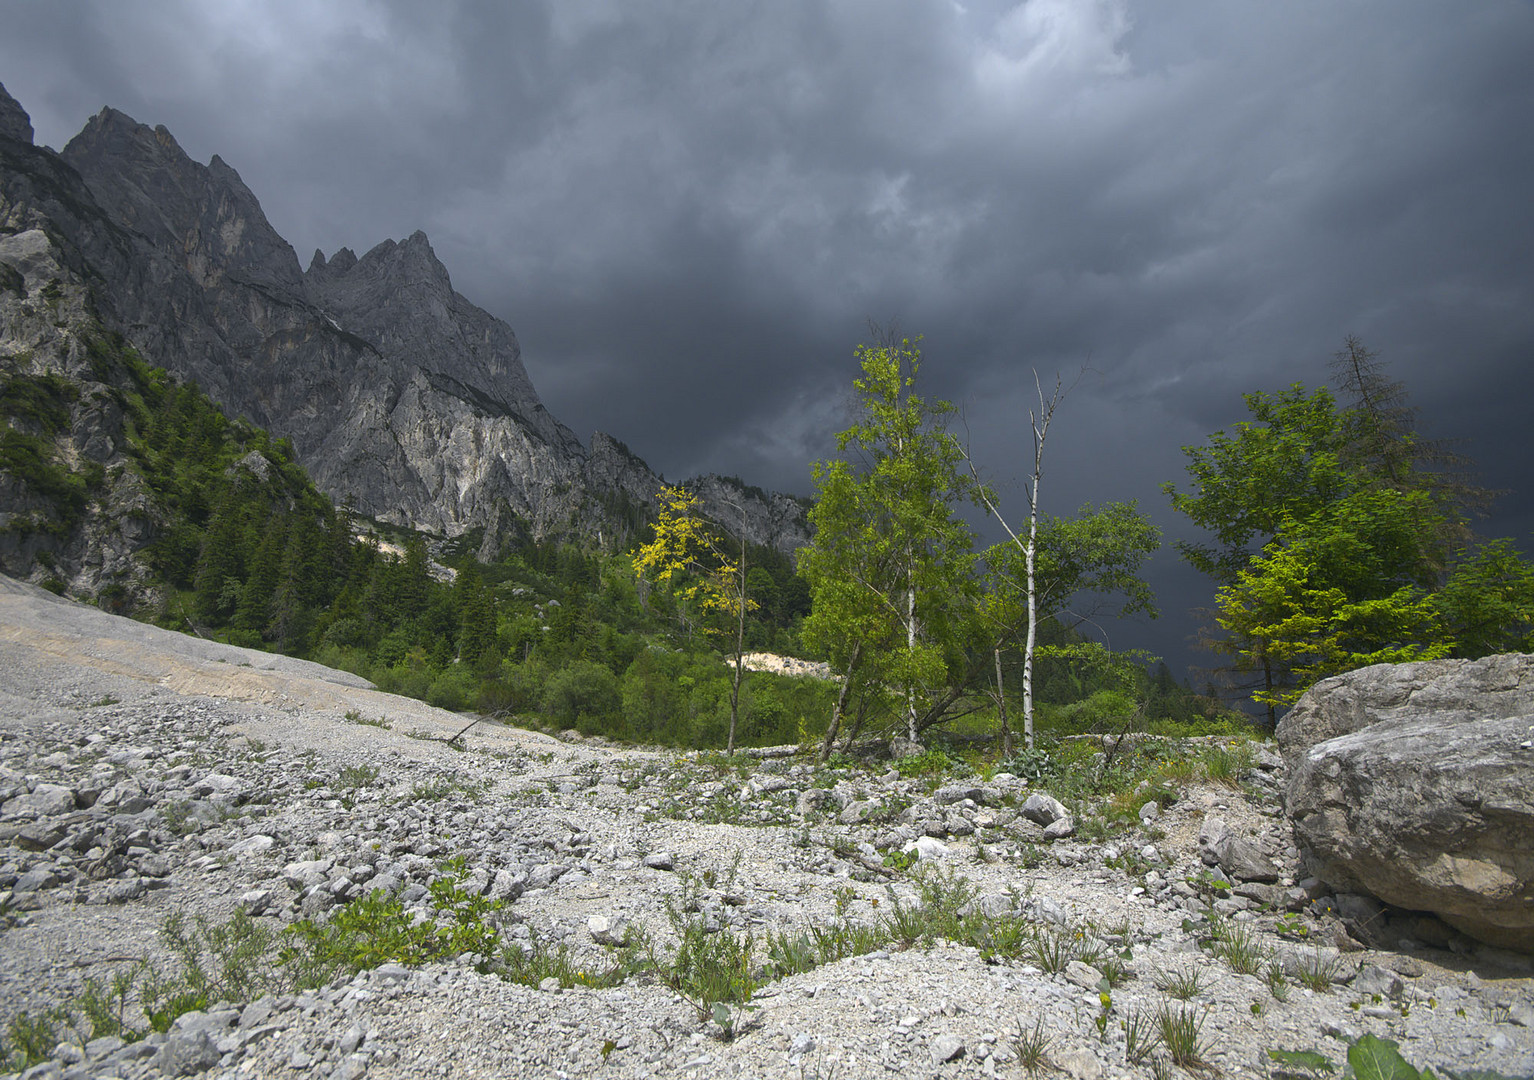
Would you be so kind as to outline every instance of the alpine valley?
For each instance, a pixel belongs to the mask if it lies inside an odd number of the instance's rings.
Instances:
[[[215,155],[206,166],[189,159],[165,127],[150,128],[113,109],[102,109],[60,153],[35,145],[28,114],[0,87],[0,378],[4,378],[5,447],[0,469],[0,571],[98,599],[107,591],[140,594],[150,580],[143,553],[163,540],[170,518],[132,450],[135,421],[125,399],[157,378],[202,390],[232,422],[265,431],[239,464],[263,477],[290,456],[325,494],[358,517],[477,542],[485,560],[517,541],[565,538],[619,547],[652,512],[663,481],[619,440],[598,431],[587,445],[546,409],[527,375],[513,329],[457,293],[424,233],[381,242],[360,257],[344,247],[328,258],[316,251],[306,271],[235,170]],[[688,483],[712,508],[730,507],[728,525],[752,542],[790,551],[808,539],[803,502],[718,476]]]

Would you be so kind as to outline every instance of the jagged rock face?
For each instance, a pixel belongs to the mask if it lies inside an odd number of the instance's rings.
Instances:
[[[1433,913],[1470,936],[1502,947],[1534,952],[1534,694],[1534,656],[1504,655],[1473,661],[1437,661],[1366,668],[1320,682],[1303,697],[1277,734],[1290,764],[1286,809],[1308,868],[1316,876],[1339,890],[1367,893],[1398,907]]]
[[[583,496],[584,446],[542,407],[526,374],[513,331],[453,291],[447,273],[420,232],[401,244],[386,241],[359,260],[345,251],[331,264],[317,258],[307,275],[235,171],[216,157],[206,168],[190,160],[163,127],[152,130],[109,108],[96,116],[63,152],[115,223],[132,233],[142,255],[159,269],[152,291],[112,284],[122,328],[156,361],[199,383],[228,408],[292,439],[296,451],[320,487],[377,517],[453,534],[487,521],[502,502],[539,536],[578,520]],[[187,321],[202,333],[186,334]]]
[[[34,134],[29,116],[18,102],[0,84],[0,138],[5,138],[29,144],[33,143]]]
[[[190,160],[165,128],[150,128],[113,109],[103,109],[59,155],[32,146],[26,113],[7,94],[0,99],[0,132],[11,139],[0,184],[0,235],[41,228],[64,241],[59,254],[89,287],[89,302],[104,325],[121,333],[152,362],[198,384],[227,411],[288,437],[319,488],[377,518],[455,535],[483,525],[487,557],[513,535],[579,534],[617,541],[656,505],[660,479],[620,443],[598,433],[589,449],[537,399],[512,329],[457,294],[424,234],[381,243],[360,258],[345,248],[328,260],[317,251],[306,273],[235,170],[215,156],[206,167]],[[756,492],[745,497],[748,537],[788,549],[803,542],[802,511],[792,500]]]
[[[753,543],[791,551],[808,544],[811,538],[807,515],[810,503],[782,493],[770,492],[744,484],[733,478],[709,474],[687,482],[685,486],[702,500],[702,512]]]
[[[39,438],[47,460],[68,462],[79,475],[94,474],[92,497],[72,513],[63,510],[57,493],[21,474],[0,470],[0,572],[41,580],[87,595],[98,595],[111,586],[143,596],[148,573],[134,556],[156,537],[163,515],[138,475],[128,465],[123,413],[111,387],[98,379],[91,356],[81,346],[94,327],[86,284],[68,265],[73,260],[39,228],[0,236],[0,381],[50,375],[64,378],[75,392],[54,404],[61,411],[57,421],[17,420],[22,435]],[[0,148],[0,169],[9,162]]]

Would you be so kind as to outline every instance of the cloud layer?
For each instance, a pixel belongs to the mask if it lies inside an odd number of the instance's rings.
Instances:
[[[1241,418],[1241,392],[1325,379],[1327,358],[1351,332],[1380,352],[1409,387],[1431,434],[1466,438],[1493,486],[1526,489],[1533,456],[1525,413],[1534,395],[1534,203],[1526,194],[1534,166],[1534,8],[1523,2],[1199,3],[1114,0],[833,0],[735,4],[649,0],[547,0],[543,3],[115,3],[7,4],[0,79],[32,114],[40,141],[60,146],[105,103],[171,130],[194,157],[219,154],[236,167],[301,254],[427,231],[462,293],[514,325],[535,383],[554,413],[579,430],[610,430],[671,477],[709,469],[806,492],[809,460],[829,454],[853,373],[851,352],[872,319],[925,335],[927,392],[961,404],[978,454],[1003,486],[1019,473],[1032,373],[1090,369],[1060,415],[1045,493],[1051,509],[1135,496],[1165,519],[1157,484],[1180,476],[1179,448]],[[1534,501],[1527,489],[1509,496],[1488,529],[1528,540]],[[1160,571],[1173,611],[1208,593],[1167,560]],[[1187,620],[1154,634],[1159,651],[1176,654]]]

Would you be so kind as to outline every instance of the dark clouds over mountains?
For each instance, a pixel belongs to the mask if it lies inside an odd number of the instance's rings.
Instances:
[[[217,154],[236,167],[301,257],[426,230],[460,292],[513,325],[543,401],[576,431],[610,430],[670,477],[711,469],[803,493],[810,459],[829,453],[869,318],[925,335],[927,391],[961,404],[979,457],[1005,489],[1020,474],[1031,374],[1090,367],[1052,434],[1045,508],[1065,513],[1084,501],[1137,497],[1173,530],[1156,485],[1182,476],[1179,448],[1241,418],[1241,392],[1325,379],[1327,358],[1351,332],[1379,351],[1408,386],[1431,435],[1465,438],[1491,486],[1515,489],[1486,528],[1528,542],[1534,516],[1529,408],[1534,392],[1534,7],[1522,0],[1260,4],[1045,0],[732,4],[559,0],[535,3],[34,4],[5,0],[0,79],[31,113],[39,142],[61,146],[104,104],[170,129],[194,158]],[[1157,572],[1170,610],[1207,597],[1168,554]],[[1141,638],[1171,655],[1188,626],[1181,619]]]

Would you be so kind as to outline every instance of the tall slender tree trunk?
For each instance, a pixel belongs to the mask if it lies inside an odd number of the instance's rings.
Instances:
[[[1037,624],[1035,568],[1037,529],[1037,500],[1038,472],[1036,468],[1031,502],[1029,537],[1025,550],[1027,606],[1027,629],[1024,653],[1023,680],[1023,703],[1025,747],[1031,751],[1035,746],[1033,699],[1033,666],[1037,635]]]
[[[996,696],[998,711],[1003,758],[1010,758],[1013,751],[1013,738],[1008,723],[1001,656],[1001,649],[998,645],[994,650],[995,671],[997,692]]]
[[[818,761],[824,764],[829,758],[843,718],[852,683],[853,675],[862,653],[862,642],[858,642],[854,647],[845,670],[833,709],[832,715],[818,755]]]
[[[727,740],[727,754],[733,755],[737,730],[739,694],[743,676],[743,641],[747,602],[746,581],[746,543],[742,526],[740,561],[738,565],[736,599],[737,613],[737,629],[734,654],[734,670],[730,708],[730,722]]]
[[[908,576],[906,625],[908,654],[913,656],[916,648],[917,627],[914,613],[915,599],[914,581]],[[908,736],[913,743],[917,737],[917,723],[916,690],[914,684],[908,683],[906,690],[907,702]]]

